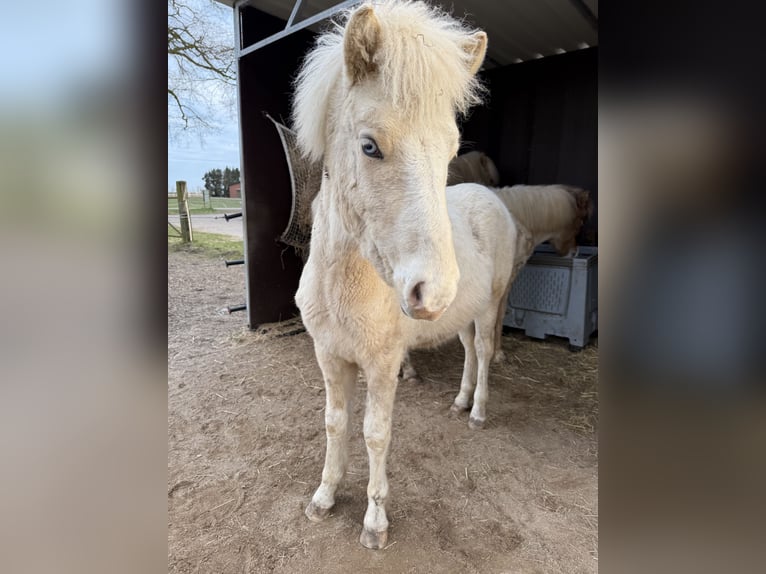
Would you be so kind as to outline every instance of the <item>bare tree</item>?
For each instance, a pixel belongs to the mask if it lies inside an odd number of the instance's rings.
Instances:
[[[177,136],[183,133],[195,132],[201,135],[215,129],[215,116],[223,109],[232,109],[235,95],[234,87],[236,83],[233,47],[227,33],[223,12],[225,8],[209,0],[168,0],[168,119],[169,135]]]

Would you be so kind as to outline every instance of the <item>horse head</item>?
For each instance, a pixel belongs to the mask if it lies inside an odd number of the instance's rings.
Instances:
[[[362,255],[372,263],[380,277],[396,291],[403,313],[414,319],[436,320],[454,300],[460,275],[455,255],[445,195],[448,165],[459,149],[459,134],[456,115],[478,100],[480,87],[475,77],[485,55],[487,41],[485,32],[468,32],[452,19],[414,18],[412,11],[430,11],[425,4],[394,3],[377,6],[365,5],[353,12],[342,33],[342,72],[336,86],[327,91],[329,99],[322,154],[330,175],[331,196],[347,231],[357,241]]]
[[[570,228],[567,232],[563,232],[555,239],[551,241],[559,255],[571,257],[576,253],[577,247],[577,238],[586,220],[591,216],[593,208],[592,202],[590,198],[590,192],[579,187],[567,186],[562,186],[571,196],[574,203],[574,210]]]

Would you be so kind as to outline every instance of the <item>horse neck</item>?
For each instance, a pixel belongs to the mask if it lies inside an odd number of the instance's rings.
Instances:
[[[329,257],[333,254],[340,255],[360,251],[358,238],[348,231],[348,227],[344,223],[341,211],[342,207],[338,199],[338,190],[334,189],[326,176],[317,198],[312,234],[312,243],[316,243],[316,246],[312,245],[312,251],[317,250],[324,251]]]
[[[350,273],[375,276],[369,277],[369,281],[383,281],[363,256],[360,244],[363,224],[342,200],[343,192],[342,185],[350,185],[341,178],[335,179],[331,176],[324,178],[317,200],[312,231],[311,250],[322,254],[321,264],[342,263],[341,267]]]
[[[335,316],[356,315],[370,313],[370,308],[379,310],[389,308],[397,311],[398,307],[392,288],[387,285],[378,273],[370,260],[363,255],[359,239],[348,227],[341,212],[344,207],[338,203],[339,190],[325,180],[317,198],[314,224],[312,230],[310,258],[307,264],[313,269],[310,274],[315,281],[311,296],[315,299],[317,304],[329,308]]]

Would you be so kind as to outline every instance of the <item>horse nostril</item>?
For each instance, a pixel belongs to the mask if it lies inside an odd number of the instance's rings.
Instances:
[[[422,307],[423,302],[422,297],[422,287],[425,283],[421,281],[414,286],[410,293],[409,298],[409,303],[412,308],[418,308]]]

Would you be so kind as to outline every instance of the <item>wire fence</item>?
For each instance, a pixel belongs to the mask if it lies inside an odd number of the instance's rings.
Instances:
[[[225,212],[238,211],[242,209],[242,202],[241,198],[212,197],[204,197],[200,194],[188,194],[188,201],[189,211],[193,213],[210,212]],[[179,213],[177,198],[175,194],[168,194],[168,213]]]

